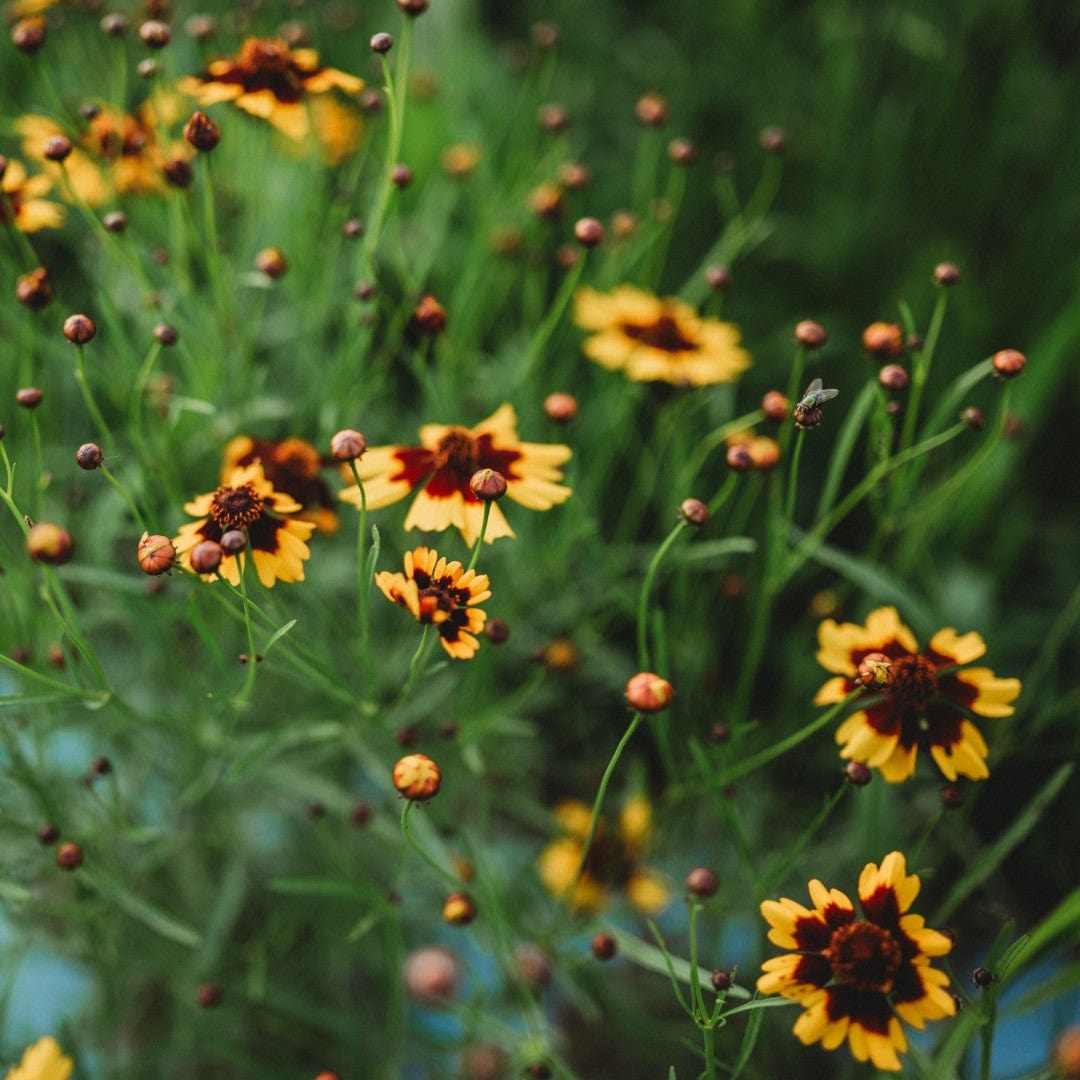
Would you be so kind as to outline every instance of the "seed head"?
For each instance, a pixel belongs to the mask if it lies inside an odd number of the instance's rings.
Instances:
[[[665,710],[670,704],[674,695],[673,687],[666,679],[649,672],[642,672],[633,676],[626,685],[625,698],[632,708],[643,713],[656,713]]]
[[[995,374],[1001,379],[1010,379],[1019,375],[1025,370],[1027,361],[1023,353],[1014,349],[1004,349],[997,352],[993,355],[992,362]]]
[[[679,513],[682,520],[688,525],[696,527],[703,527],[708,523],[709,519],[708,507],[698,499],[692,498],[687,498],[680,504]]]
[[[449,895],[444,901],[442,915],[444,922],[453,925],[467,925],[475,920],[477,913],[477,908],[475,903],[468,894],[456,892]]]
[[[796,325],[794,337],[798,343],[809,350],[815,350],[822,347],[827,341],[827,332],[821,324],[812,320],[803,320]]]
[[[148,20],[139,26],[139,37],[146,46],[152,49],[159,50],[168,45],[171,40],[171,29],[167,24],[158,20]]]
[[[610,933],[599,932],[591,940],[591,949],[595,958],[602,961],[609,961],[617,954],[618,948],[615,938]]]
[[[422,332],[431,337],[436,337],[446,328],[447,314],[445,307],[433,295],[426,295],[421,298],[413,312],[413,319],[416,325]]]
[[[84,853],[79,844],[72,842],[64,842],[57,847],[55,857],[58,867],[66,871],[75,871],[84,864]]]
[[[687,894],[702,899],[709,899],[717,894],[719,887],[719,879],[715,871],[708,867],[701,866],[693,869],[688,873],[685,879],[685,887]]]
[[[43,17],[37,16],[29,16],[20,19],[14,24],[11,30],[11,40],[17,49],[27,55],[34,55],[44,43],[46,36],[46,23]]]
[[[342,462],[354,461],[362,457],[367,447],[366,437],[359,432],[351,429],[342,429],[333,436],[330,443],[330,451],[335,460]]]
[[[63,326],[63,332],[66,338],[71,342],[78,345],[84,345],[90,342],[96,335],[96,327],[92,319],[84,314],[73,314],[66,319]]]
[[[224,553],[221,545],[215,541],[207,540],[201,542],[193,548],[190,554],[190,563],[192,570],[199,574],[211,574],[217,570],[222,560]]]
[[[66,529],[52,523],[42,522],[30,527],[26,540],[26,550],[29,557],[35,562],[48,565],[62,565],[70,560],[74,552],[74,541],[71,535]]]
[[[377,54],[386,54],[392,49],[394,42],[393,38],[390,33],[380,32],[373,35],[370,40],[370,47],[373,52]]]
[[[34,310],[39,310],[51,302],[54,294],[50,279],[50,271],[44,267],[39,267],[17,278],[16,285],[16,298],[26,306]]]
[[[562,392],[551,393],[545,400],[543,407],[546,416],[554,422],[562,424],[568,423],[576,418],[578,411],[578,402],[571,394]]]
[[[483,468],[473,473],[470,479],[470,489],[477,498],[484,502],[495,502],[502,498],[506,493],[508,485],[506,479],[501,473],[489,468]]]
[[[935,284],[942,287],[948,287],[956,284],[960,281],[962,276],[960,268],[952,263],[944,262],[939,264],[934,268],[933,275],[933,279]]]
[[[887,364],[880,369],[878,376],[879,383],[885,390],[893,392],[903,391],[909,384],[909,374],[905,368],[897,364]]]
[[[592,248],[603,242],[605,235],[604,225],[597,219],[592,217],[585,217],[578,220],[574,226],[574,237],[583,247]]]
[[[199,152],[210,152],[219,144],[221,137],[221,131],[218,125],[202,110],[196,110],[189,118],[184,128],[183,134],[186,141]]]
[[[634,110],[637,121],[646,126],[661,126],[668,120],[669,114],[668,102],[659,94],[651,91],[643,94],[637,99]]]
[[[902,327],[895,323],[876,321],[867,326],[862,335],[862,343],[864,348],[870,355],[879,360],[894,360],[903,353],[905,345],[904,333]]]
[[[438,793],[441,786],[441,773],[436,763],[424,754],[412,754],[399,759],[393,769],[393,785],[402,796],[411,801],[428,801]]]
[[[159,534],[151,535],[145,531],[138,545],[138,562],[141,570],[151,576],[158,576],[169,571],[175,563],[177,555],[173,544],[170,538]]]

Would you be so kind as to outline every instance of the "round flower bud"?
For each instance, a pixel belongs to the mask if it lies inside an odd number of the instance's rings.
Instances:
[[[275,280],[283,277],[289,267],[286,258],[280,247],[271,246],[260,251],[255,257],[254,264],[257,271]]]
[[[236,529],[231,529],[224,532],[219,541],[221,547],[224,553],[230,555],[235,555],[244,550],[247,545],[247,536],[243,531]]]
[[[338,1074],[328,1070],[324,1070],[315,1076],[314,1080],[341,1080]]]
[[[653,673],[642,672],[633,676],[626,685],[625,698],[632,708],[643,713],[656,713],[665,710],[670,704],[674,695],[674,690],[668,681]]]
[[[525,1069],[525,1075],[531,1080],[550,1080],[552,1073],[550,1067],[543,1061],[529,1063]]]
[[[221,1002],[223,994],[220,985],[216,983],[209,982],[201,985],[197,988],[196,999],[197,1003],[201,1008],[208,1009],[218,1006]]]
[[[415,950],[406,957],[403,970],[405,986],[410,997],[422,1004],[431,1005],[445,1002],[458,990],[462,976],[461,966],[455,954],[445,947],[429,946]]]
[[[991,985],[994,980],[994,976],[990,969],[983,967],[977,967],[972,973],[972,980],[975,986],[980,989],[986,989]]]
[[[570,116],[566,107],[558,103],[544,103],[537,111],[537,123],[543,130],[554,133],[562,132],[569,126]]]
[[[47,160],[60,163],[64,161],[69,156],[73,149],[73,145],[70,139],[60,133],[49,137],[45,142],[41,152]]]
[[[74,842],[64,842],[57,847],[55,857],[58,867],[66,871],[74,871],[83,865],[84,855],[82,848]]]
[[[617,943],[614,937],[607,933],[599,932],[591,940],[591,949],[595,958],[602,961],[611,960],[616,954],[618,950]]]
[[[719,888],[719,877],[711,868],[702,866],[692,869],[685,878],[685,888],[687,893],[700,899],[708,899],[716,895]]]
[[[939,264],[934,268],[933,275],[934,283],[939,286],[948,287],[957,284],[961,279],[962,274],[960,268],[952,263],[944,262]]]
[[[905,368],[897,364],[887,364],[880,369],[878,376],[879,383],[886,391],[897,392],[905,390],[910,381],[908,372]]]
[[[170,538],[159,534],[153,535],[144,532],[138,546],[138,560],[140,568],[143,572],[151,576],[158,576],[170,570],[176,561],[176,553],[175,548]]]
[[[500,473],[489,468],[484,468],[473,473],[469,483],[470,489],[477,498],[484,502],[496,502],[506,494],[508,484],[504,476]]]
[[[728,448],[726,452],[726,460],[728,467],[737,472],[748,471],[754,467],[754,461],[747,444],[739,443]]]
[[[563,211],[564,195],[562,188],[554,183],[542,182],[528,193],[527,202],[530,211],[538,217],[547,221],[554,221],[558,219]]]
[[[372,36],[369,43],[371,50],[377,54],[384,54],[389,52],[392,48],[394,43],[393,38],[389,33],[383,32],[379,32]]]
[[[1010,379],[1017,376],[1023,372],[1027,363],[1025,354],[1014,349],[1004,349],[997,352],[993,355],[992,362],[995,374],[1002,379]]]
[[[359,432],[351,429],[343,429],[334,434],[330,443],[330,451],[335,460],[343,462],[353,461],[361,458],[367,447],[366,437]]]
[[[165,163],[163,170],[167,181],[173,186],[179,188],[185,188],[189,186],[194,178],[190,163],[185,158],[172,158]]]
[[[184,139],[199,152],[210,152],[220,143],[221,131],[217,124],[204,112],[197,109],[190,117],[185,125],[183,132]]]
[[[71,342],[78,345],[88,344],[96,336],[96,327],[92,319],[83,314],[73,314],[66,319],[63,326],[63,332],[66,338]]]
[[[429,4],[429,0],[397,0],[397,5],[402,12],[406,15],[413,18],[420,16],[428,9]]]
[[[175,345],[179,339],[179,333],[176,328],[169,324],[162,323],[155,326],[153,330],[153,336],[157,342],[164,346],[169,347]]]
[[[17,278],[16,285],[16,296],[20,303],[34,310],[39,310],[51,302],[54,294],[50,279],[50,271],[44,267],[39,267]]]
[[[162,49],[171,42],[171,29],[166,23],[156,20],[148,20],[139,26],[139,37],[146,46],[153,49]]]
[[[21,407],[27,409],[33,409],[39,406],[43,399],[43,392],[40,388],[34,387],[26,387],[18,389],[15,396],[16,403]]]
[[[200,13],[191,16],[185,21],[184,28],[186,33],[195,40],[201,42],[207,41],[215,34],[217,27],[216,21],[212,16]]]
[[[26,552],[33,561],[48,565],[60,565],[69,561],[74,551],[74,542],[70,533],[58,525],[42,522],[31,527],[26,538]]]
[[[713,988],[719,993],[727,991],[732,986],[732,980],[730,972],[722,969],[717,969],[712,972],[711,981]]]
[[[350,218],[342,225],[342,232],[346,239],[355,240],[364,234],[364,224],[362,220],[358,218]]]
[[[787,149],[788,139],[786,132],[778,126],[768,126],[761,131],[759,137],[759,144],[766,153],[774,155],[782,154]]]
[[[767,420],[777,423],[785,421],[790,416],[791,404],[785,395],[773,389],[764,395],[761,404],[761,408]]]
[[[867,654],[859,664],[856,673],[857,680],[863,687],[880,688],[889,686],[893,680],[892,662],[885,654],[878,652],[872,652]]]
[[[958,784],[949,784],[942,787],[940,793],[940,798],[943,806],[949,809],[958,809],[964,804],[964,792],[962,787]]]
[[[794,334],[796,341],[805,348],[815,350],[822,347],[827,341],[827,332],[821,324],[812,320],[802,320],[796,326]]]
[[[598,219],[591,217],[585,217],[578,220],[574,226],[574,237],[583,246],[587,248],[595,247],[604,241],[605,234],[604,227]]]
[[[847,763],[844,769],[844,774],[847,781],[855,787],[860,787],[868,785],[872,778],[872,771],[866,764],[859,762],[852,761]]]
[[[667,121],[669,114],[668,104],[662,96],[654,92],[646,92],[638,98],[634,110],[637,120],[645,126],[661,126]]]
[[[118,13],[110,13],[103,16],[99,24],[102,32],[108,36],[116,38],[123,36],[126,32],[128,23],[125,15]]]
[[[710,742],[714,744],[719,745],[726,743],[730,740],[731,735],[730,726],[722,722],[717,722],[711,726],[708,737]]]
[[[484,627],[484,634],[488,641],[495,645],[501,645],[508,641],[510,634],[510,627],[503,619],[493,618],[487,620]]]
[[[414,176],[412,169],[408,166],[404,164],[395,164],[391,171],[391,181],[400,191],[406,188],[413,182]]]
[[[688,525],[696,527],[703,527],[709,522],[709,511],[707,506],[699,500],[694,498],[687,498],[680,504],[679,513],[682,520]]]
[[[693,142],[685,138],[675,138],[669,144],[667,150],[669,159],[674,163],[681,166],[689,166],[697,160],[698,150]]]
[[[114,211],[106,214],[102,219],[104,228],[111,233],[122,233],[127,228],[128,222],[127,215],[121,211]]]
[[[27,55],[32,55],[38,51],[44,43],[46,36],[46,22],[41,16],[29,16],[20,19],[14,24],[11,30],[11,40],[17,49]]]
[[[75,460],[80,468],[87,471],[91,471],[100,467],[103,461],[103,453],[100,447],[94,443],[87,443],[80,446],[75,453]]]
[[[42,846],[50,846],[56,842],[61,834],[60,828],[53,823],[48,823],[39,827],[36,834],[39,842]]]
[[[975,407],[968,407],[961,412],[960,417],[961,421],[971,430],[980,431],[984,430],[986,426],[986,418],[984,413],[979,409]]]
[[[417,327],[429,336],[434,337],[441,333],[445,328],[447,320],[447,313],[445,308],[433,295],[425,295],[418,302],[413,313],[413,319]]]
[[[544,402],[543,408],[546,416],[555,423],[568,423],[576,418],[578,411],[578,402],[570,393],[557,392],[548,395]]]
[[[475,920],[477,913],[477,907],[471,897],[464,893],[452,893],[444,900],[442,915],[444,922],[453,925],[467,925]]]
[[[634,235],[638,232],[639,222],[637,215],[631,211],[619,210],[612,213],[610,224],[613,237],[616,241],[625,240]]]
[[[592,170],[587,166],[577,161],[568,161],[559,166],[559,180],[566,189],[576,191],[585,189],[592,183],[593,177]]]
[[[713,265],[706,268],[705,273],[706,280],[710,288],[716,292],[722,292],[731,286],[731,274],[729,269],[724,266]]]
[[[546,21],[538,21],[530,26],[530,36],[533,43],[537,48],[546,51],[556,48],[561,39],[561,31],[556,24]]]
[[[441,784],[441,773],[436,763],[424,754],[412,754],[399,759],[393,769],[393,785],[402,796],[411,801],[427,801],[439,792]]]
[[[140,78],[147,80],[155,78],[159,70],[158,62],[152,58],[147,58],[140,61],[136,67],[136,71]]]
[[[862,342],[864,349],[874,357],[881,360],[894,360],[903,353],[905,345],[903,329],[896,323],[877,321],[867,326],[864,330],[862,336]]]
[[[189,559],[192,570],[200,574],[210,574],[215,572],[219,567],[224,554],[222,547],[217,541],[205,540],[196,545],[191,551]]]

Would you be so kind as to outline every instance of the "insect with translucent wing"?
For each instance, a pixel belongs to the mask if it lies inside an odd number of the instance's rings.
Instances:
[[[794,408],[794,418],[796,426],[805,430],[813,429],[822,421],[822,404],[835,398],[840,392],[836,389],[824,389],[821,378],[815,378],[805,390],[801,399]]]

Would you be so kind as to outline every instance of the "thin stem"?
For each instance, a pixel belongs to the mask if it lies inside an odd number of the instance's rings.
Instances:
[[[806,433],[804,429],[799,429],[791,459],[791,464],[788,471],[787,486],[780,535],[780,539],[786,538],[788,531],[788,527],[792,524],[797,486],[799,464]]]
[[[642,671],[650,670],[650,652],[648,644],[648,601],[652,585],[663,557],[677,538],[687,527],[686,523],[680,519],[659,547],[650,562],[642,582],[637,611],[637,643],[639,667]]]
[[[409,815],[414,804],[413,800],[406,800],[401,817],[401,827],[403,835],[409,845],[423,860],[429,866],[445,881],[454,889],[460,888],[462,881],[443,867],[418,843],[409,830],[408,823]]]
[[[241,598],[248,646],[247,659],[247,671],[244,685],[237,699],[238,704],[245,703],[249,700],[254,686],[257,658],[254,639],[254,628],[249,605],[246,583],[246,572],[248,560],[239,553],[233,557],[237,559],[238,571],[238,591]],[[250,538],[245,550],[251,551]]]
[[[541,358],[544,350],[555,329],[565,312],[584,270],[586,259],[582,256],[565,276],[544,318],[526,348],[519,381],[527,379]]]
[[[901,451],[905,450],[912,444],[923,392],[927,381],[934,351],[941,329],[947,305],[948,290],[943,288],[939,292],[929,328],[922,348],[917,351],[914,357],[910,392],[905,415],[900,444]]]
[[[469,562],[465,570],[473,570],[477,563],[483,543],[490,516],[492,503],[491,501],[485,500],[483,513],[480,531]]]
[[[145,532],[149,531],[146,521],[134,500],[116,478],[105,465],[101,463],[98,467],[100,472],[121,496],[141,530]]]
[[[419,644],[410,665],[410,672],[404,695],[408,696],[414,688],[424,668],[427,654],[433,641],[430,637],[432,623],[425,623]]]
[[[77,350],[77,367],[75,373],[75,377],[80,387],[87,408],[98,434],[106,448],[110,450],[115,449],[112,434],[99,409],[89,386],[85,368],[85,350],[82,344],[76,346]]]
[[[358,471],[355,459],[351,459],[349,465],[360,495],[359,526],[357,552],[358,590],[358,619],[360,635],[361,663],[365,693],[370,697],[372,689],[372,672],[370,642],[370,589],[372,577],[365,556],[367,503],[366,492]]]

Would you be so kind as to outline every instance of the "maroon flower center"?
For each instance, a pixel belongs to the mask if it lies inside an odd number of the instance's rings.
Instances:
[[[438,579],[433,579],[424,571],[416,570],[413,575],[418,587],[418,596],[420,611],[420,621],[424,623],[443,622],[468,605],[471,596],[468,589],[456,588],[453,579],[448,574]]]
[[[239,486],[221,486],[214,494],[208,516],[225,531],[232,529],[243,529],[251,525],[259,519],[263,511],[263,499],[258,493],[253,483],[249,481]]]
[[[857,990],[887,993],[892,989],[894,979],[903,961],[902,947],[887,930],[872,923],[860,921],[842,926],[834,932],[824,953],[830,964],[837,982]]]
[[[452,428],[440,440],[434,454],[433,464],[436,472],[448,469],[467,480],[477,469],[479,456],[476,440],[463,428]]]
[[[237,57],[236,67],[246,76],[252,78],[260,75],[264,77],[287,72],[291,64],[291,55],[288,47],[283,41],[249,38],[243,43]]]
[[[903,705],[907,705],[917,709],[922,709],[929,705],[938,692],[938,681],[935,667],[924,656],[905,656],[893,661],[891,667],[892,682],[890,692],[895,701]]]
[[[299,71],[296,61],[285,42],[279,40],[250,38],[243,43],[233,67],[226,75],[217,77],[214,81],[240,84],[249,93],[269,89],[280,102],[287,103],[296,103],[302,98],[304,89],[302,79],[308,73]]]
[[[652,321],[644,324],[622,323],[620,329],[624,335],[647,346],[670,353],[694,351],[697,347],[696,343],[688,339],[683,333],[675,317],[667,312],[663,312]]]

